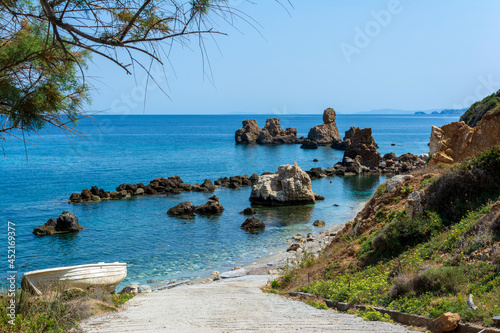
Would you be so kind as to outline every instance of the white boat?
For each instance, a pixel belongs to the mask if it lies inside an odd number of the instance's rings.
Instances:
[[[87,289],[91,287],[98,287],[107,289],[113,291],[116,286],[125,279],[127,272],[126,263],[107,263],[101,262],[101,263],[45,269],[27,272],[23,275],[21,283],[23,290],[31,292],[38,295],[42,295],[42,290],[48,288],[53,288],[59,286]]]

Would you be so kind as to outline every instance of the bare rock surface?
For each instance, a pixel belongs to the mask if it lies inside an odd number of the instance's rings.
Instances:
[[[471,127],[462,122],[455,122],[439,127],[433,126],[429,145],[431,158],[429,162],[429,166],[441,164],[451,164],[463,162],[466,159],[479,154],[491,148],[496,145],[500,144],[500,111],[495,113],[485,115],[476,127]]]
[[[307,139],[315,142],[319,145],[326,145],[341,142],[341,140],[339,132],[335,122],[336,117],[336,113],[334,109],[329,108],[324,111],[323,116],[323,124],[314,127],[310,129]]]
[[[283,165],[279,167],[277,173],[261,175],[254,186],[251,193],[250,200],[253,204],[268,205],[283,205],[304,204],[315,203],[315,196],[312,190],[310,176],[302,170],[295,162],[293,165]]]

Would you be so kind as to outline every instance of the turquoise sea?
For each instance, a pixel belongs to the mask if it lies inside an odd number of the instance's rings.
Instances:
[[[120,261],[128,263],[128,277],[121,285],[155,280],[156,285],[179,279],[206,276],[215,270],[223,271],[238,265],[246,265],[287,247],[285,241],[295,234],[318,233],[325,229],[313,227],[312,222],[318,219],[326,220],[328,226],[348,222],[362,203],[367,200],[384,177],[372,176],[335,177],[312,181],[313,190],[327,198],[313,206],[258,208],[257,217],[266,222],[266,231],[251,235],[239,229],[246,217],[238,213],[249,205],[250,188],[215,190],[226,210],[219,217],[201,217],[185,220],[167,216],[165,211],[183,201],[191,201],[196,205],[205,203],[211,194],[189,193],[168,196],[151,196],[129,200],[73,205],[67,203],[70,194],[95,185],[110,191],[123,183],[147,183],[154,178],[178,175],[187,183],[201,183],[206,178],[214,180],[221,177],[275,171],[279,165],[297,163],[304,171],[314,167],[330,167],[342,159],[343,153],[324,146],[317,150],[301,150],[298,145],[268,146],[237,146],[234,142],[234,133],[245,119],[256,118],[262,128],[268,117],[279,117],[283,128],[296,126],[299,136],[306,136],[310,127],[323,123],[321,115],[254,115],[128,116],[100,116],[80,121],[77,129],[84,134],[83,138],[67,136],[61,132],[42,133],[26,138],[32,143],[25,146],[19,141],[4,142],[5,156],[0,157],[0,222],[3,229],[0,242],[0,273],[7,273],[7,222],[16,224],[16,264],[20,277],[23,271],[79,264]],[[427,152],[431,126],[439,126],[457,120],[456,116],[404,115],[338,115],[337,124],[342,135],[350,126],[371,127],[380,153],[394,152],[398,155],[409,152],[416,154]],[[78,233],[43,237],[33,236],[32,229],[67,210],[77,215],[84,229]]]

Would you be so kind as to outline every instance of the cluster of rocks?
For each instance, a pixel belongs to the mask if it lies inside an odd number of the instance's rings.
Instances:
[[[292,165],[283,165],[279,167],[277,173],[265,173],[259,177],[251,192],[250,201],[254,204],[269,206],[303,204],[314,204],[316,200],[316,196],[312,190],[310,176],[305,172],[295,163]]]
[[[243,127],[235,132],[235,140],[237,144],[294,144],[302,142],[305,138],[297,138],[297,130],[294,128],[288,128],[285,130],[282,129],[278,118],[270,118],[266,120],[266,124],[261,130],[258,125],[257,121],[253,119],[244,120],[242,123]]]
[[[311,128],[306,139],[303,137],[297,138],[297,128],[290,128],[282,129],[278,118],[270,118],[266,120],[266,124],[261,130],[258,125],[257,121],[253,119],[244,120],[242,123],[243,127],[235,132],[235,140],[237,144],[259,144],[263,145],[276,144],[302,144],[301,148],[308,149],[317,149],[319,145],[328,145],[336,142],[340,142],[340,135],[335,122],[336,116],[334,109],[328,107],[323,114],[323,124]]]
[[[77,217],[73,214],[68,211],[63,211],[61,215],[57,219],[51,218],[46,223],[39,227],[34,227],[33,234],[40,236],[44,236],[57,234],[64,233],[77,232],[83,228],[79,223]]]
[[[86,188],[80,193],[73,193],[70,197],[70,203],[77,203],[107,200],[111,200],[128,199],[134,197],[146,195],[166,194],[179,193],[191,191],[206,192],[212,192],[217,188],[210,179],[206,179],[202,184],[192,184],[184,183],[179,176],[175,176],[166,178],[164,177],[153,179],[147,186],[142,183],[134,184],[122,184],[117,187],[115,191],[107,191],[96,186],[92,186],[90,190]]]
[[[250,176],[246,175],[246,174],[242,176],[236,176],[220,178],[215,181],[214,184],[218,186],[230,188],[238,188],[244,186],[249,186],[254,185],[257,181],[259,177],[256,173],[255,173]]]
[[[167,212],[168,215],[182,217],[190,217],[196,214],[203,215],[210,215],[221,214],[224,210],[224,209],[219,199],[215,194],[208,199],[207,203],[199,206],[195,206],[190,202],[183,202],[169,209]]]

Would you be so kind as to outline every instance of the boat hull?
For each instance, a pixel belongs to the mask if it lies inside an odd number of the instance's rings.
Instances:
[[[28,290],[36,294],[41,295],[43,290],[60,286],[65,287],[88,289],[89,288],[103,288],[114,291],[115,287],[124,280],[127,274],[126,263],[99,263],[94,264],[55,268],[26,272],[23,276],[21,284],[24,290]]]

